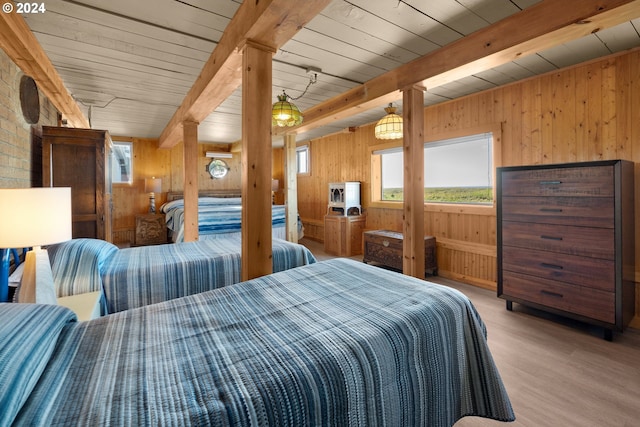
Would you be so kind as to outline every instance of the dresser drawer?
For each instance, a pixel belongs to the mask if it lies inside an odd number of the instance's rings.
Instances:
[[[614,258],[615,234],[613,230],[609,229],[581,227],[531,223],[524,223],[508,221],[502,221],[502,242],[503,246],[509,246],[555,252],[573,255],[613,260]],[[504,251],[509,250],[504,247]]]
[[[502,291],[504,296],[522,299],[529,302],[538,304],[612,324],[616,323],[615,314],[615,293],[566,284],[511,272],[505,271],[503,275]]]
[[[531,222],[607,228],[613,229],[615,224],[614,207],[614,199],[609,197],[557,197],[506,197],[502,198],[503,221]]]
[[[634,188],[636,164],[623,160],[603,160],[590,162],[500,167],[496,169],[497,239],[498,295],[506,300],[506,309],[511,311],[513,302],[532,305],[543,310],[547,307],[551,311],[604,327],[606,339],[611,340],[613,330],[623,331],[637,314],[634,278],[635,217]]]
[[[512,247],[503,247],[502,260],[502,270],[544,278],[611,292],[615,291],[615,264],[613,260],[589,258],[551,252],[541,251]]]
[[[576,167],[549,169],[535,169],[506,171],[501,174],[502,196],[563,196],[614,197],[614,167],[593,167]]]

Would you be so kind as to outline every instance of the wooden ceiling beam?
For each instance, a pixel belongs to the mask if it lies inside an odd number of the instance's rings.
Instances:
[[[171,148],[181,141],[181,128],[183,120],[201,122],[212,112],[234,91],[240,86],[242,77],[242,57],[240,50],[248,40],[271,48],[274,52],[291,38],[330,3],[330,0],[307,0],[297,3],[293,8],[291,0],[263,0],[259,1],[244,1],[228,25],[216,47],[180,106],[160,136],[159,148]]]
[[[55,68],[21,15],[15,12],[9,13],[0,13],[0,47],[21,70],[35,81],[39,89],[66,119],[69,125],[79,128],[90,128],[89,122],[77,103],[69,93]]]
[[[595,1],[573,0],[545,0],[539,3],[404,65],[385,73],[303,112],[304,122],[296,127],[274,129],[273,134],[278,135],[294,132],[300,134],[401,98],[399,91],[417,83],[429,89],[484,71],[534,53],[640,17],[640,0],[601,0]]]

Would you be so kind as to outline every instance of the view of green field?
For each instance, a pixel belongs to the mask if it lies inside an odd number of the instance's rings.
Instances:
[[[456,203],[487,204],[491,204],[493,200],[491,187],[440,187],[436,188],[424,188],[424,198],[425,202]],[[403,201],[403,188],[388,188],[383,190],[382,200],[391,201]]]

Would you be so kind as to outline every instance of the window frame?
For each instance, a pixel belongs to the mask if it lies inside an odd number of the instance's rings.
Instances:
[[[503,123],[498,124],[462,129],[441,133],[426,135],[424,141],[424,146],[431,142],[435,142],[487,133],[492,133],[492,179],[493,187],[492,204],[451,203],[441,202],[424,202],[425,209],[432,210],[448,211],[463,208],[467,210],[473,208],[484,210],[491,209],[495,210],[496,202],[496,169],[502,165],[501,149],[503,137]],[[370,192],[371,202],[370,206],[376,208],[403,209],[403,202],[382,200],[382,185],[381,152],[397,149],[403,150],[403,139],[396,141],[370,146],[371,181],[372,185]]]
[[[305,144],[296,146],[296,174],[304,176],[310,175],[311,169],[311,152],[309,144]],[[299,161],[299,152],[306,152],[306,172],[300,172]]]

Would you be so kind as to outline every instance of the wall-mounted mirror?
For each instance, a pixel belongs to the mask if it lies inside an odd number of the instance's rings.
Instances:
[[[218,159],[212,159],[210,163],[207,166],[207,170],[213,179],[220,179],[226,176],[230,168],[224,160]]]

